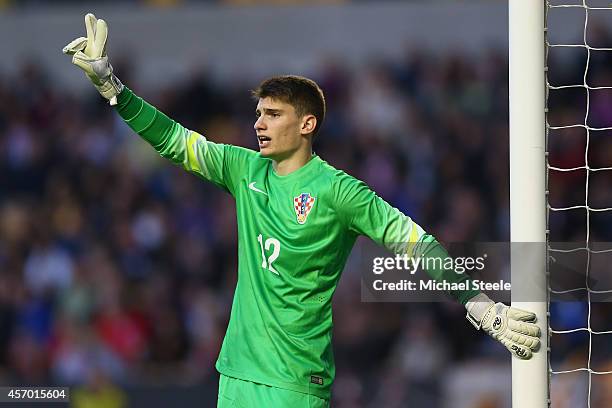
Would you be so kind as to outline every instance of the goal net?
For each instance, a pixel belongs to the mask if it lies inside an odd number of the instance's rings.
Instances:
[[[546,170],[547,226],[550,354],[548,360],[551,406],[556,408],[575,407],[612,407],[612,307],[612,235],[612,30],[612,5],[610,1],[590,0],[549,0],[545,5]]]

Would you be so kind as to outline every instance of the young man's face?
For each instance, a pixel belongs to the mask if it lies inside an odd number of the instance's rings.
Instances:
[[[295,109],[292,105],[269,97],[259,99],[256,109],[256,113],[257,119],[254,125],[258,140],[261,155],[276,160],[283,160],[290,156],[296,151],[303,147],[305,143],[309,143],[309,139],[304,132],[305,126],[305,120],[297,116]]]

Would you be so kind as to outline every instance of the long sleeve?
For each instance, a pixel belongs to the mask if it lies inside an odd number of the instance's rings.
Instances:
[[[395,254],[405,254],[413,258],[421,258],[421,264],[426,266],[425,271],[433,279],[439,281],[444,280],[450,283],[460,283],[470,279],[465,273],[457,273],[452,269],[445,268],[445,260],[450,257],[447,251],[436,239],[410,218],[378,196],[364,183],[343,173],[338,179],[335,186],[335,195],[337,199],[337,210],[341,219],[351,231],[368,237],[378,244],[383,246]],[[480,291],[468,289],[451,291],[448,293],[463,305],[470,299]]]
[[[202,135],[184,127],[136,95],[129,89],[125,87],[118,97],[117,111],[127,125],[149,143],[162,156],[181,166],[186,170],[193,173],[206,180],[210,181],[233,194],[236,180],[244,170],[248,162],[247,158],[254,156],[256,152],[240,147],[215,143],[208,140]]]

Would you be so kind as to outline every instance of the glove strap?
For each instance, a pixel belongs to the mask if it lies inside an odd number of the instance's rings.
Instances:
[[[466,318],[478,331],[481,328],[483,319],[486,313],[494,304],[494,303],[488,296],[483,293],[480,293],[472,298],[467,302],[465,306],[467,311]]]
[[[111,106],[117,105],[117,97],[121,92],[125,86],[121,82],[111,71],[111,73],[107,80],[101,85],[96,87],[101,95],[108,100]]]

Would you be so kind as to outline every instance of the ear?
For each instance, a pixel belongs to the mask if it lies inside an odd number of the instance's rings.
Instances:
[[[307,115],[302,118],[302,124],[300,132],[303,135],[313,133],[317,125],[317,120],[315,116],[313,115]]]

